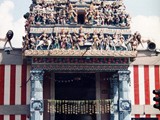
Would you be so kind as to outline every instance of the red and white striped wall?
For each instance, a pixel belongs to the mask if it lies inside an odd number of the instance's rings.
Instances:
[[[145,65],[131,65],[129,68],[129,69],[131,72],[130,76],[131,80],[131,87],[130,91],[131,93],[130,97],[132,102],[132,105],[153,105],[155,102],[154,103],[153,98],[155,95],[151,92],[155,89],[160,89],[160,66],[158,65],[151,65],[153,66]],[[137,114],[133,115],[134,118],[138,118],[142,117],[147,118],[151,118],[158,117],[159,119],[160,120],[160,113],[159,115],[155,114],[154,115],[148,114]]]
[[[30,98],[30,82],[26,83],[26,82],[29,78],[30,74],[30,66],[22,65],[0,65],[0,105],[24,105],[29,104]],[[130,91],[131,93],[130,98],[131,96],[132,105],[153,105],[154,101],[152,100],[154,96],[152,92],[155,89],[159,89],[160,87],[160,66],[158,65],[153,66],[145,65],[132,65],[128,68],[131,72],[130,76],[131,80],[131,87]],[[28,120],[26,115],[0,115],[0,120]],[[160,120],[160,113],[159,115],[155,114],[136,114],[131,116],[134,118],[141,118],[139,117],[151,118],[158,117],[159,119]]]
[[[27,84],[26,81],[28,80],[30,72],[30,67],[25,65],[0,65],[0,105],[24,105],[29,104],[30,96],[30,88],[29,81]],[[26,115],[0,115],[0,120],[27,120],[27,119]]]

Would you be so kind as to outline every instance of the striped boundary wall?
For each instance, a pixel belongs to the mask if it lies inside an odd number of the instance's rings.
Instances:
[[[30,99],[30,82],[27,82],[30,76],[30,66],[24,65],[0,65],[0,108],[6,106],[6,110],[8,106],[12,107],[10,113],[12,113],[11,115],[3,114],[0,115],[0,120],[28,120],[27,115],[28,113],[23,114],[23,110],[25,113],[28,110],[24,110],[23,105],[25,109],[27,104],[28,106]],[[132,118],[156,118],[156,117],[160,119],[160,113],[159,111],[153,112],[153,110],[156,110],[151,107],[154,103],[153,99],[154,95],[152,92],[155,89],[159,89],[160,87],[160,66],[158,65],[153,66],[145,65],[132,65],[128,68],[131,72],[130,76],[131,80],[131,85],[130,94],[131,92],[130,98],[132,102]],[[20,114],[19,115],[15,114],[14,115],[14,110],[17,106],[21,107],[19,112]],[[3,113],[3,109],[0,109],[0,112]],[[147,111],[148,108],[148,113]]]
[[[27,84],[26,82],[28,78],[29,80],[30,66],[22,65],[0,65],[0,105],[6,105],[4,106],[11,105],[25,105],[29,104],[30,96],[30,88],[29,81]],[[0,115],[0,120],[27,120],[27,115],[23,114],[21,115],[17,115],[11,114],[13,115]]]
[[[154,118],[156,117],[160,119],[160,115],[160,111],[157,110],[152,107],[154,103],[153,99],[154,95],[152,92],[155,89],[160,89],[160,66],[158,65],[151,65],[153,66],[145,65],[132,65],[134,66],[130,66],[129,69],[131,72],[130,76],[131,80],[131,87],[130,91],[131,93],[130,98],[132,102],[132,106],[133,105],[138,107],[135,107],[134,111],[132,111],[132,116],[132,117],[137,118],[142,118],[140,117],[147,118]],[[145,108],[147,109],[147,107],[151,109],[149,110],[144,110]],[[142,112],[138,112],[143,108]],[[159,114],[153,114],[155,113],[159,113]],[[133,113],[137,113],[136,114],[133,114]],[[137,112],[136,111],[137,109]],[[138,114],[139,113],[141,114]]]

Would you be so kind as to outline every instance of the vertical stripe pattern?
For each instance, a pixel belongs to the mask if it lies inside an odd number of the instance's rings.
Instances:
[[[131,72],[130,79],[131,77],[131,96],[135,96],[133,97],[131,97],[132,103],[132,105],[152,105],[156,102],[153,101],[154,94],[151,92],[155,89],[160,89],[160,66],[158,65],[151,65],[153,66],[145,65],[131,65],[129,68],[129,69]],[[160,115],[142,114],[144,115],[136,114],[131,116],[134,118],[141,118],[139,117],[148,118],[153,118],[158,117],[159,119],[160,120]]]
[[[3,105],[4,103],[4,79],[5,73],[4,75],[5,67],[4,65],[0,65],[0,105]],[[0,115],[0,120],[3,120],[4,118],[4,116],[2,115]]]
[[[25,65],[0,65],[0,105],[25,105],[30,102],[29,101],[27,95],[31,94],[26,92],[30,92],[29,88],[31,88],[26,84],[30,84],[30,80],[29,82],[26,82],[30,71],[30,67]],[[0,115],[0,120],[28,120],[26,116],[27,115]],[[28,91],[27,89],[28,87]]]
[[[15,105],[15,85],[16,87],[15,83],[15,79],[16,67],[15,65],[11,65],[10,68],[10,105]],[[15,115],[10,115],[10,120],[15,120]]]
[[[21,76],[22,74],[21,79],[21,104],[24,105],[26,104],[26,91],[27,77],[27,67],[24,65],[22,65],[21,74],[22,72]],[[26,115],[21,115],[21,120],[26,120]]]
[[[21,87],[22,89],[21,82],[21,74],[18,73],[20,72],[17,72],[18,71],[21,71],[22,67],[23,66],[19,65],[16,67],[16,93],[14,94],[16,95],[15,100],[15,104],[17,105],[21,105]],[[21,120],[21,115],[16,115],[15,118],[17,120]]]
[[[24,105],[29,104],[30,96],[30,81],[28,81],[28,80],[30,76],[30,66],[22,65],[0,65],[0,105]],[[130,93],[131,93],[130,97],[132,101],[132,105],[153,105],[154,101],[152,100],[154,96],[152,92],[155,89],[159,89],[160,87],[160,66],[158,65],[153,66],[143,65],[133,65],[128,68],[131,72],[130,76],[131,80],[131,88]],[[0,120],[27,120],[27,119],[26,115],[0,115]],[[158,117],[160,120],[160,115],[153,115],[147,114],[149,115],[142,115],[138,114],[136,115],[132,115],[132,117],[137,117],[135,118],[144,117],[148,118],[153,117]]]

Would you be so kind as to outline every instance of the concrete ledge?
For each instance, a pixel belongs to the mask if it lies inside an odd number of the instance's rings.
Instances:
[[[0,48],[0,64],[11,65],[11,64],[18,65],[22,65],[23,63],[22,53],[22,49],[18,48],[20,49],[16,48],[14,48],[11,52],[10,50],[10,54],[7,54],[4,50]]]
[[[29,105],[0,105],[0,115],[26,115],[30,114],[29,107]],[[160,111],[157,109],[153,108],[153,106],[151,105],[132,105],[132,110],[131,114],[133,115],[138,114],[140,115],[151,114],[153,115],[160,114]]]
[[[138,114],[142,115],[147,114],[154,114],[152,115],[160,114],[160,111],[157,109],[153,108],[153,105],[132,105],[132,109],[131,114],[133,115]]]
[[[28,115],[30,111],[29,110],[29,105],[0,105],[0,115]]]

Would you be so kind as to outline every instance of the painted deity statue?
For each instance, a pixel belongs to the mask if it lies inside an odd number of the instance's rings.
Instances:
[[[83,46],[84,44],[85,38],[85,34],[83,30],[82,26],[80,26],[79,31],[79,36],[78,40],[79,42],[79,46]]]
[[[93,47],[91,48],[95,49],[98,49],[99,43],[100,42],[97,31],[95,30],[93,33],[93,37],[92,35],[93,41]]]
[[[95,8],[93,4],[91,4],[88,11],[86,9],[85,22],[88,24],[94,24],[95,14],[94,16],[95,12]]]
[[[67,38],[65,32],[65,31],[66,30],[62,29],[59,35],[61,36],[59,36],[60,38],[60,45],[62,49],[65,49],[66,48],[66,44]]]
[[[77,15],[76,10],[74,10],[73,6],[70,2],[68,10],[68,18],[70,23],[77,23]]]

